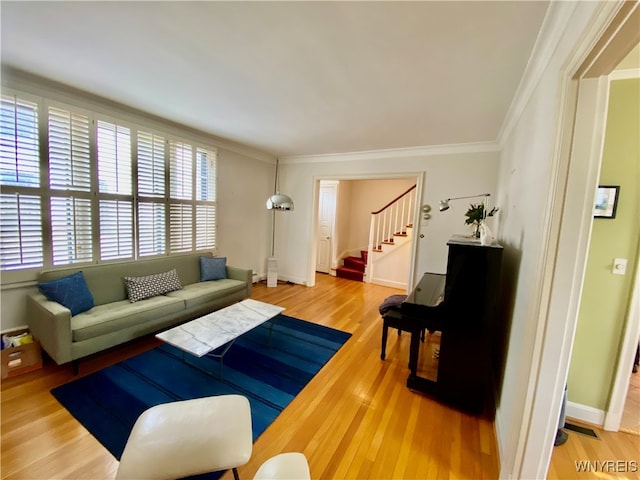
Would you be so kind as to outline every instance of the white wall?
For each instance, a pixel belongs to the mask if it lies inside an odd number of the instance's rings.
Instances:
[[[218,216],[217,233],[218,255],[228,257],[228,264],[254,270],[261,277],[266,276],[266,258],[270,256],[271,246],[272,211],[266,209],[266,200],[273,192],[274,165],[259,161],[234,152],[219,150],[218,163]],[[284,212],[274,212],[278,215]]]
[[[438,200],[445,198],[495,191],[498,169],[498,155],[494,145],[484,145],[465,147],[463,153],[459,153],[462,149],[451,148],[449,154],[442,148],[432,151],[425,149],[413,152],[378,152],[369,156],[365,152],[355,158],[348,155],[306,158],[302,160],[296,159],[281,159],[280,189],[287,192],[295,201],[295,210],[279,217],[277,232],[277,255],[279,262],[279,276],[297,283],[305,283],[313,276],[314,260],[311,256],[314,233],[314,198],[316,181],[323,178],[359,179],[425,177],[423,195],[418,205],[428,203],[437,208]],[[433,212],[432,219],[424,223],[425,238],[419,241],[417,263],[414,277],[420,277],[424,271],[446,272],[447,241],[453,233],[465,233],[464,218],[466,204],[463,200],[446,213]]]
[[[338,186],[338,192],[336,206],[336,219],[334,237],[335,243],[335,247],[332,252],[333,256],[331,260],[331,268],[336,269],[340,264],[341,257],[350,249],[349,238],[349,226],[351,219],[350,207],[352,202],[352,195],[353,181],[339,181]]]
[[[380,180],[365,180],[353,182],[353,193],[351,207],[351,213],[349,237],[350,249],[367,249],[369,237],[371,218],[371,212],[378,210],[394,199],[416,183],[415,177],[406,179]]]
[[[553,438],[546,433],[548,421],[557,422],[562,393],[554,390],[555,377],[564,366],[559,364],[560,352],[553,343],[560,340],[569,318],[554,319],[554,324],[545,332],[546,354],[551,360],[548,366],[540,371],[542,379],[533,399],[528,385],[536,376],[532,360],[536,347],[538,324],[537,309],[540,295],[541,267],[548,230],[548,200],[553,193],[557,136],[561,118],[563,72],[594,12],[599,5],[595,3],[579,2],[557,6],[559,22],[547,31],[548,37],[538,40],[549,41],[546,61],[537,73],[537,79],[532,83],[520,110],[502,140],[503,148],[500,166],[498,203],[502,208],[498,237],[504,246],[502,289],[501,294],[506,301],[504,315],[511,319],[510,332],[504,379],[496,415],[496,427],[501,459],[501,478],[537,478],[548,464]],[[527,404],[540,402],[554,405],[540,413],[527,413]],[[572,285],[554,285],[555,290],[571,289]]]

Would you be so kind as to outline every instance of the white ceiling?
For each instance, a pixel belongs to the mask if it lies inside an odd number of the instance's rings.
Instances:
[[[12,66],[280,156],[331,153],[495,141],[528,60],[547,7],[544,1],[388,2],[1,2],[2,63]]]

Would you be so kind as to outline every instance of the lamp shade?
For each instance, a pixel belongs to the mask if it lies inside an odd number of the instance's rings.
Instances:
[[[277,210],[290,211],[294,209],[294,204],[291,198],[285,194],[281,194],[278,192],[268,198],[266,202],[266,208],[270,210]]]
[[[449,204],[449,200],[440,200],[439,205],[439,211],[445,211],[449,209],[450,208]]]

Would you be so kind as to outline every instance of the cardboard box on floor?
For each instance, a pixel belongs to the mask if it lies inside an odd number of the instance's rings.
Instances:
[[[42,356],[40,343],[34,338],[32,343],[25,344],[15,347],[7,347],[0,351],[1,365],[1,378],[4,379],[26,373],[42,368]],[[5,332],[1,335],[6,335],[15,336],[24,333],[29,333],[29,329],[21,329],[12,331]]]

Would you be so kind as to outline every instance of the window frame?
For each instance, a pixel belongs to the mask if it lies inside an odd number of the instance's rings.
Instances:
[[[206,204],[212,206],[215,215],[217,211],[217,201],[196,201],[197,183],[196,151],[204,150],[213,154],[213,184],[214,199],[217,192],[218,150],[216,146],[184,135],[175,135],[174,126],[165,129],[159,128],[152,122],[130,121],[125,114],[104,111],[93,105],[87,107],[38,95],[2,85],[2,95],[12,95],[36,104],[38,111],[38,140],[40,184],[38,188],[28,187],[2,186],[2,193],[18,192],[22,194],[35,195],[40,198],[42,231],[43,265],[36,267],[2,271],[2,285],[34,280],[40,270],[80,267],[87,265],[136,261],[165,256],[174,256],[198,252],[216,252],[217,224],[213,223],[213,232],[207,232],[213,237],[213,244],[198,249],[196,213],[199,205]],[[51,188],[49,180],[49,108],[86,116],[89,122],[89,147],[91,186],[88,192],[71,189]],[[88,199],[91,203],[92,256],[90,260],[53,265],[53,234],[51,224],[51,199],[55,197]],[[130,141],[131,195],[100,192],[98,164],[98,122],[105,122],[128,128]],[[131,210],[131,255],[125,258],[101,259],[100,230],[100,201],[129,201]],[[164,149],[163,169],[164,183],[164,196],[140,194],[138,174],[138,133],[143,133],[162,138]],[[162,204],[164,209],[164,253],[142,254],[139,208],[144,203]],[[191,174],[191,199],[171,199],[170,170],[170,142],[178,142],[188,145],[192,151]],[[191,248],[173,252],[170,247],[171,235],[171,203],[191,206]]]

